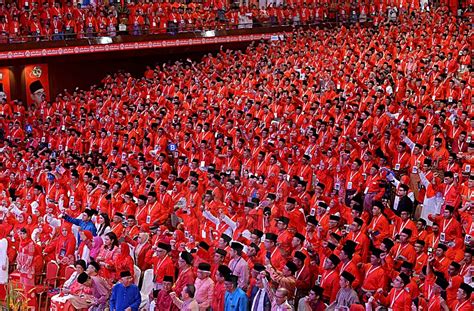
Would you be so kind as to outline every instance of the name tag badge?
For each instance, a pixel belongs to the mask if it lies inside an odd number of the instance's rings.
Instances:
[[[367,174],[365,173],[362,174],[364,180],[367,180]]]
[[[45,137],[42,137],[41,140],[42,143],[45,143],[46,140]]]
[[[89,23],[89,27],[92,27],[92,23]]]
[[[412,171],[413,174],[417,174],[418,172],[418,168],[415,166],[413,166]]]
[[[464,241],[464,243],[468,245],[469,243],[470,245],[471,241],[472,237],[470,235],[466,235]]]
[[[352,182],[348,182],[347,185],[347,190],[352,190]]]
[[[393,169],[397,171],[400,170],[400,165],[398,162],[396,165],[395,163],[395,168]]]
[[[57,34],[58,34],[58,29],[54,29],[54,33]]]
[[[471,167],[468,163],[465,167],[465,172],[470,172],[471,171]]]
[[[435,102],[436,97],[434,94],[432,97],[433,102],[434,100]]]
[[[445,233],[440,233],[440,242],[444,242],[443,243],[447,240],[446,239]]]
[[[311,208],[310,213],[311,216],[315,216],[316,212],[315,208]]]
[[[467,143],[470,143],[471,142],[471,138],[469,135],[466,140]]]
[[[99,151],[99,153],[102,153],[102,148],[100,146]]]
[[[63,148],[64,147],[60,144],[58,147],[59,150],[62,150]]]
[[[340,183],[335,183],[335,187],[334,185],[335,190],[340,190]]]
[[[151,220],[151,218],[149,214],[146,218],[146,223],[149,224],[150,224]]]
[[[448,102],[451,102],[449,103],[453,102],[453,97],[448,97]]]
[[[206,238],[206,231],[205,230],[201,230],[201,234],[202,238],[206,239],[204,238]]]

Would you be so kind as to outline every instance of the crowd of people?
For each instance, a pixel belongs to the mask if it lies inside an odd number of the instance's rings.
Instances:
[[[134,2],[98,2],[44,1],[16,1],[0,4],[0,43],[33,41],[75,39],[106,36],[114,37],[118,34],[129,34],[136,35],[226,29],[249,28],[261,26],[315,24],[328,21],[347,22],[365,22],[369,20],[377,22],[388,14],[397,14],[399,10],[403,12],[425,10],[429,10],[429,1],[366,1],[310,2],[293,1],[261,2],[243,2],[240,6],[227,1],[211,1],[183,3],[177,2],[149,2],[138,0]],[[450,8],[457,15],[457,1],[451,1]]]
[[[0,170],[0,246],[0,277],[1,285],[17,278],[28,293],[35,290],[47,262],[54,261],[58,264],[62,290],[52,299],[70,309],[109,310],[319,310],[472,310],[474,226],[472,221],[474,178],[474,115],[472,89],[474,78],[471,62],[472,24],[457,20],[445,6],[435,11],[401,15],[396,23],[381,23],[375,27],[343,26],[332,29],[294,30],[278,40],[254,42],[243,51],[222,50],[204,56],[200,62],[185,60],[148,67],[142,78],[121,71],[110,75],[89,89],[62,92],[49,102],[40,97],[28,108],[19,100],[1,101]],[[65,281],[64,277],[72,264],[76,271]]]

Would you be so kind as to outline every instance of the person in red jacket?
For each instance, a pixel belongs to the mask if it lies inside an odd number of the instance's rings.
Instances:
[[[457,292],[456,300],[451,306],[452,310],[457,311],[468,311],[472,310],[472,301],[471,297],[472,293],[472,288],[470,285],[463,282],[459,287],[458,291]]]
[[[130,244],[134,246],[134,253],[133,251],[135,263],[143,272],[151,267],[146,261],[146,257],[149,251],[151,251],[151,245],[149,239],[149,234],[145,232],[140,232],[137,237],[136,241],[132,239],[128,236],[125,237],[125,241]]]
[[[336,255],[332,254],[325,259],[323,266],[324,272],[318,276],[318,281],[320,285],[324,290],[323,295],[323,299],[328,303],[333,303],[335,300],[340,287],[339,282],[339,274],[337,268],[340,262],[340,260]]]
[[[54,259],[60,266],[60,270],[59,274],[62,278],[64,276],[65,268],[70,265],[74,263],[75,259],[74,255],[76,243],[76,240],[73,233],[71,231],[71,225],[68,223],[64,223],[60,228],[59,232],[60,236],[54,240],[55,242],[46,247],[43,251],[44,254],[52,253],[50,258],[52,261],[54,257]]]
[[[440,242],[446,244],[454,242],[456,238],[462,238],[462,228],[460,224],[453,215],[454,211],[454,206],[446,205],[443,215],[436,216],[431,214],[427,216],[430,220],[439,224],[440,232]]]
[[[394,311],[410,311],[412,307],[412,298],[410,293],[405,290],[405,286],[410,283],[410,279],[406,274],[401,273],[393,280],[392,285],[392,289],[386,296],[383,289],[379,288],[376,293],[373,297],[377,301],[382,305]]]

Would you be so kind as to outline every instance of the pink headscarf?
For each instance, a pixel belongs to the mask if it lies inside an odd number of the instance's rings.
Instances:
[[[93,246],[90,251],[90,257],[95,259],[99,253],[100,250],[102,245],[103,245],[103,241],[101,237],[99,236],[97,236],[93,238]]]

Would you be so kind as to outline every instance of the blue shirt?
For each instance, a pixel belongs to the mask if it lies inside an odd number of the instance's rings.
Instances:
[[[68,215],[65,215],[64,218],[66,221],[76,225],[80,227],[82,231],[83,230],[87,230],[91,232],[93,236],[96,236],[97,234],[97,230],[93,222],[89,220],[90,221],[84,221],[81,219],[73,218]],[[81,241],[80,238],[79,233],[77,239],[79,245]]]
[[[135,284],[129,285],[131,286],[126,287],[121,283],[117,283],[112,290],[112,294],[110,300],[110,311],[122,311],[129,307],[134,311],[138,311],[141,303],[141,297],[140,292],[138,288]]]
[[[238,288],[232,293],[226,290],[225,297],[225,301],[224,310],[227,311],[247,311],[248,309],[248,299],[245,293],[242,289]]]

